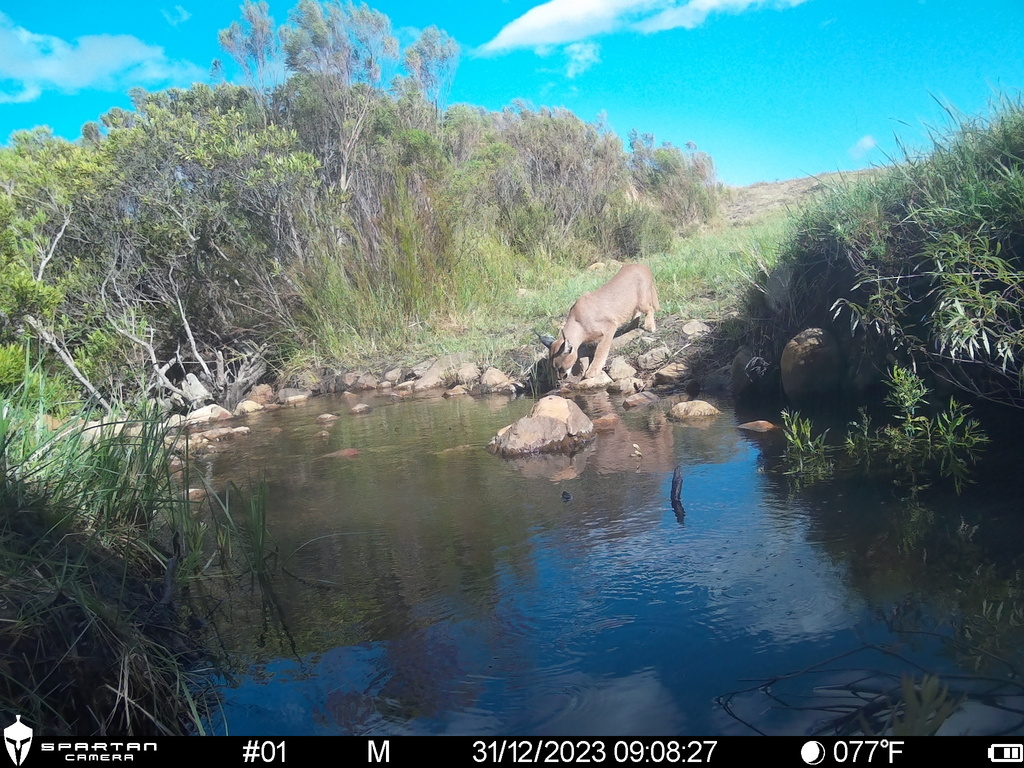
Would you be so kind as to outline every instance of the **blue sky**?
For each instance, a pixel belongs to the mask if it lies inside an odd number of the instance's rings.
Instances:
[[[971,116],[986,115],[998,93],[1018,96],[1024,80],[1024,0],[690,0],[434,0],[380,0],[369,5],[388,15],[401,44],[409,44],[421,29],[434,23],[457,40],[463,50],[449,100],[497,110],[520,98],[533,106],[566,107],[588,122],[601,116],[624,139],[633,127],[680,146],[691,141],[714,158],[721,180],[737,185],[882,164],[899,153],[897,138],[914,149],[926,146],[927,129],[949,123],[942,104]],[[83,124],[115,106],[129,107],[128,88],[138,85],[151,90],[209,80],[211,60],[224,57],[216,33],[241,17],[239,0],[169,0],[162,2],[111,0],[102,4],[54,1],[0,5],[0,141],[18,129],[48,124],[61,137],[76,139]],[[271,15],[281,25],[296,2],[271,0]]]

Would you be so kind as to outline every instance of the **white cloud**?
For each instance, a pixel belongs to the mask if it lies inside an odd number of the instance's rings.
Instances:
[[[862,137],[848,150],[850,155],[855,159],[860,159],[877,146],[877,143],[874,137],[870,135],[866,135]]]
[[[191,14],[180,5],[175,5],[173,11],[168,11],[162,8],[161,12],[165,19],[170,25],[175,27],[187,21],[191,18]]]
[[[778,9],[794,7],[808,0],[689,0],[681,4],[674,3],[672,7],[635,24],[634,28],[642,32],[650,33],[677,28],[693,29],[703,24],[709,15],[716,12],[739,13],[765,6]]]
[[[0,104],[32,101],[48,90],[72,93],[89,88],[115,91],[138,85],[188,84],[205,78],[205,71],[191,62],[169,60],[162,47],[150,45],[131,35],[86,35],[69,42],[57,37],[33,33],[16,25],[4,14],[0,12]]]
[[[569,59],[565,73],[568,78],[572,79],[584,73],[594,65],[600,62],[600,45],[590,42],[577,42],[565,46],[565,52]]]
[[[495,54],[521,48],[532,48],[545,45],[557,45],[575,42],[597,34],[609,32],[622,27],[623,20],[639,12],[650,11],[665,4],[665,0],[551,0],[536,6],[501,29],[497,36],[479,49],[481,54]]]
[[[477,50],[481,55],[494,55],[517,49],[574,43],[596,35],[628,29],[648,33],[680,27],[691,29],[703,23],[710,14],[718,12],[738,13],[763,7],[786,8],[801,4],[808,0],[550,0],[534,7],[502,28],[496,36]]]

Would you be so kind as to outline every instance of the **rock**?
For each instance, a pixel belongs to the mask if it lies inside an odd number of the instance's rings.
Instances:
[[[384,380],[394,385],[399,383],[405,379],[406,369],[402,367],[396,367],[391,369],[384,374]]]
[[[234,438],[234,430],[229,427],[223,427],[204,431],[193,435],[193,439],[198,438],[210,442],[215,442]]]
[[[458,384],[463,385],[470,385],[477,381],[481,376],[481,371],[475,363],[469,362],[459,366],[455,373],[455,379]]]
[[[287,382],[289,388],[308,393],[310,396],[315,392],[319,392],[322,390],[320,373],[311,369],[306,369],[290,376]]]
[[[690,377],[691,373],[690,366],[684,362],[675,362],[667,365],[657,370],[654,377],[656,384],[675,384],[683,381]]]
[[[332,423],[339,418],[337,415],[329,413],[325,413],[316,417],[315,422],[319,424],[328,424]]]
[[[251,429],[247,426],[240,426],[232,429],[233,434],[236,436],[247,436],[251,434]]]
[[[349,411],[350,414],[355,415],[366,414],[372,411],[372,407],[365,403],[358,403],[352,407]]]
[[[678,403],[671,408],[667,415],[671,418],[678,420],[684,420],[689,418],[713,416],[717,415],[721,412],[711,404],[701,400],[695,400]]]
[[[495,367],[488,367],[483,373],[480,378],[479,383],[484,387],[491,390],[495,390],[506,386],[512,382],[507,375]]]
[[[611,377],[602,370],[595,375],[588,378],[582,379],[573,386],[578,389],[588,390],[589,389],[598,389],[608,387],[612,382]]]
[[[622,420],[615,414],[606,414],[592,420],[595,430],[599,432],[606,431],[613,431]]]
[[[417,379],[413,384],[414,391],[421,391],[438,388],[445,385],[445,379],[436,369],[427,369],[420,378]]]
[[[757,420],[737,425],[737,429],[758,432],[766,432],[780,428],[776,425],[766,420]]]
[[[359,392],[373,390],[377,388],[378,384],[376,377],[369,373],[364,373],[357,378],[349,387],[350,391]]]
[[[789,341],[783,351],[780,364],[782,385],[787,398],[795,402],[815,396],[826,395],[838,389],[842,367],[841,355],[835,340],[829,332],[820,328],[809,328],[799,333]]]
[[[264,405],[252,400],[247,399],[240,402],[235,408],[233,413],[237,416],[244,415],[254,412],[264,410]]]
[[[637,372],[635,368],[628,364],[623,357],[617,356],[610,362],[608,373],[612,380],[628,379],[635,376]]]
[[[325,430],[321,430],[314,435],[315,439],[324,440],[329,439],[330,433]]]
[[[444,392],[442,396],[446,398],[452,398],[469,395],[469,391],[466,387],[460,384]]]
[[[711,332],[711,328],[707,324],[702,321],[694,319],[684,324],[681,331],[689,337],[696,338],[706,335]]]
[[[629,377],[613,381],[608,387],[609,391],[620,392],[626,394],[630,394],[641,391],[644,387],[644,382],[636,377]]]
[[[186,418],[180,414],[173,414],[168,416],[165,422],[168,429],[175,429],[186,423]]]
[[[206,490],[201,488],[189,488],[186,493],[187,499],[190,501],[197,502],[206,498],[208,494]]]
[[[611,345],[611,350],[616,350],[621,348],[633,341],[642,337],[645,331],[641,328],[636,328],[613,338]]]
[[[576,451],[594,436],[594,425],[576,404],[555,394],[543,398],[535,404],[529,415],[500,430],[488,445],[489,450],[507,457],[541,452]]]
[[[650,350],[639,357],[637,362],[642,370],[651,370],[659,367],[666,363],[671,356],[671,352],[666,346],[660,346]]]
[[[233,416],[231,412],[216,404],[212,404],[196,410],[186,417],[185,423],[189,425],[199,424],[223,420],[231,419]]]
[[[290,405],[302,402],[309,398],[313,393],[309,390],[302,390],[295,388],[288,387],[280,390],[277,395],[278,402],[285,405]]]
[[[264,405],[276,401],[272,387],[266,384],[258,384],[251,388],[245,399]]]
[[[631,409],[646,406],[660,401],[660,397],[653,393],[647,391],[643,391],[630,396],[625,399],[622,404],[624,408]]]
[[[321,458],[354,458],[360,456],[360,450],[353,448],[346,448],[325,455]]]
[[[430,389],[446,385],[449,381],[453,381],[459,368],[470,361],[469,355],[462,353],[454,353],[442,357],[425,365],[416,366],[413,370],[419,377],[414,389],[419,390]]]

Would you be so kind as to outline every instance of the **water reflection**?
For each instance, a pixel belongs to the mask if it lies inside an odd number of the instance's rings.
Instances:
[[[244,666],[237,686],[225,688],[224,718],[214,726],[238,734],[703,734],[751,732],[716,700],[759,680],[842,654],[869,642],[893,642],[892,609],[912,596],[922,622],[948,614],[973,577],[978,598],[997,595],[995,578],[984,588],[971,573],[983,553],[956,528],[967,511],[925,498],[923,514],[885,488],[853,479],[798,489],[776,472],[780,436],[739,431],[731,411],[695,427],[665,421],[662,407],[627,413],[603,392],[579,401],[592,417],[606,417],[595,443],[577,455],[504,460],[483,450],[497,429],[527,413],[533,402],[506,398],[396,401],[367,398],[375,410],[364,416],[349,416],[350,401],[321,399],[306,406],[253,419],[251,441],[210,459],[205,471],[218,483],[264,471],[270,488],[269,525],[283,564],[273,584],[283,624],[270,620],[245,583],[232,590],[218,624],[224,641]],[[806,733],[807,716],[769,711],[754,693],[735,701],[762,711],[763,727],[786,733]],[[956,669],[955,661],[930,645],[914,651],[918,661],[941,672]],[[682,466],[685,522],[682,526],[670,503],[672,471]],[[326,441],[316,439],[316,416],[327,409],[342,413]],[[359,449],[354,458],[324,457],[345,448]]]

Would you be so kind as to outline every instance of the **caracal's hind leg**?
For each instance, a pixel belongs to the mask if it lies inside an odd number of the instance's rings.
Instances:
[[[648,331],[652,332],[656,331],[656,325],[654,317],[654,307],[651,307],[647,310],[644,322],[644,328]]]
[[[584,378],[592,378],[600,373],[603,369],[609,355],[614,334],[614,330],[604,334],[596,349],[595,355],[593,361],[584,374]]]

